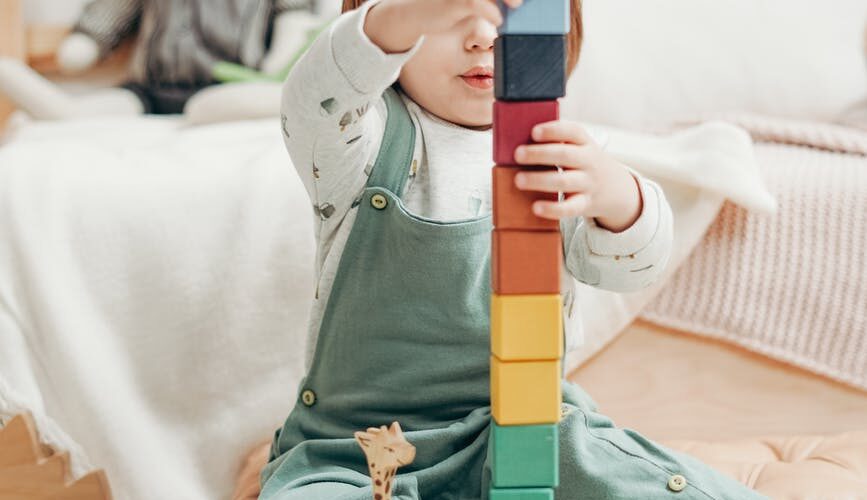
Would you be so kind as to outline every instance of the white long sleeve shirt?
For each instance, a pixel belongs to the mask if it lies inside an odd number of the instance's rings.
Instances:
[[[282,126],[286,147],[311,200],[317,241],[317,285],[311,310],[305,368],[310,367],[321,322],[342,252],[357,214],[356,201],[364,189],[381,142],[387,112],[382,93],[397,80],[401,68],[424,42],[423,36],[407,53],[387,54],[369,40],[362,29],[366,13],[379,0],[370,0],[354,11],[343,14],[321,34],[303,58],[294,66],[284,85],[282,104]],[[640,290],[658,277],[669,259],[672,241],[672,214],[660,186],[630,170],[637,179],[643,201],[643,210],[634,225],[616,234],[596,225],[592,218],[577,217],[560,220],[566,270],[563,274],[564,322],[574,322],[575,280],[612,291]],[[417,132],[415,150],[403,196],[407,209],[421,216],[446,221],[480,216],[491,212],[492,132],[464,128],[435,116],[401,93]],[[581,341],[567,336],[567,349]]]

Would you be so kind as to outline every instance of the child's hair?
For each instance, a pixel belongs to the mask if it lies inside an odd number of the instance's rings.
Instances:
[[[582,0],[571,0],[571,25],[570,32],[567,36],[567,75],[570,75],[577,64],[581,49],[583,38],[582,5]],[[354,9],[360,6],[366,0],[343,0],[342,12],[346,12]]]

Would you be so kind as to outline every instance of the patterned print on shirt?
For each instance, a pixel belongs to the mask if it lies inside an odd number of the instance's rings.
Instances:
[[[339,124],[341,132],[344,132],[346,128],[353,123],[353,116],[351,112],[346,112],[341,118]]]
[[[366,114],[369,109],[370,105],[369,101],[361,107],[356,109],[356,114],[358,118],[362,117]]]
[[[325,220],[329,218],[333,215],[335,211],[335,207],[330,203],[325,203],[321,205],[313,207],[314,213],[318,216],[323,220]]]
[[[468,205],[469,213],[473,214],[473,216],[477,216],[481,212],[482,202],[483,204],[482,197],[478,189],[474,189],[472,193],[468,198]]]
[[[320,108],[328,115],[334,114],[337,110],[338,105],[335,98],[328,98],[320,103]],[[325,114],[322,115],[325,116]]]

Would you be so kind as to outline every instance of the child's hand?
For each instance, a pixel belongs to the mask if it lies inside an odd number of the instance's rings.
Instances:
[[[560,120],[537,124],[531,134],[534,141],[547,144],[531,144],[520,146],[515,151],[516,161],[521,164],[532,165],[559,166],[564,168],[563,172],[552,171],[542,172],[522,172],[516,176],[516,185],[519,189],[549,192],[565,192],[566,198],[563,202],[543,201],[534,202],[534,213],[542,218],[556,219],[579,216],[595,217],[597,225],[614,232],[620,232],[630,227],[640,216],[642,209],[642,201],[637,181],[623,165],[608,155],[597,146],[582,127],[573,121]]]
[[[458,23],[469,17],[481,17],[497,27],[504,21],[495,0],[384,0],[370,9],[365,20],[364,30],[370,40],[387,53],[403,52],[411,48],[421,35],[439,33],[448,30]],[[503,0],[510,8],[518,8],[523,0]]]

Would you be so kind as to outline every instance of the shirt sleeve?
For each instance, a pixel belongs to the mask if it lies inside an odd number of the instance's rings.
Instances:
[[[593,219],[581,217],[562,219],[560,223],[563,240],[566,269],[580,282],[603,289],[618,292],[628,292],[640,290],[655,281],[663,272],[670,258],[673,240],[673,221],[671,209],[662,190],[657,183],[642,177],[632,169],[627,167],[638,183],[643,205],[641,213],[633,225],[623,231],[615,233],[597,225]]]
[[[305,55],[293,66],[283,86],[281,108],[283,137],[288,152],[309,196],[318,223],[314,225],[321,252],[326,250],[338,226],[365,185],[382,139],[386,117],[386,107],[383,98],[383,92],[397,80],[401,68],[414,54],[423,41],[422,36],[411,49],[403,53],[386,54],[365,35],[363,28],[366,14],[380,0],[370,0],[357,9],[341,15],[317,37]]]
[[[75,26],[73,31],[88,35],[96,41],[100,51],[100,57],[104,56],[119,45],[121,41],[137,27],[142,12],[142,0],[93,0],[85,6]]]

